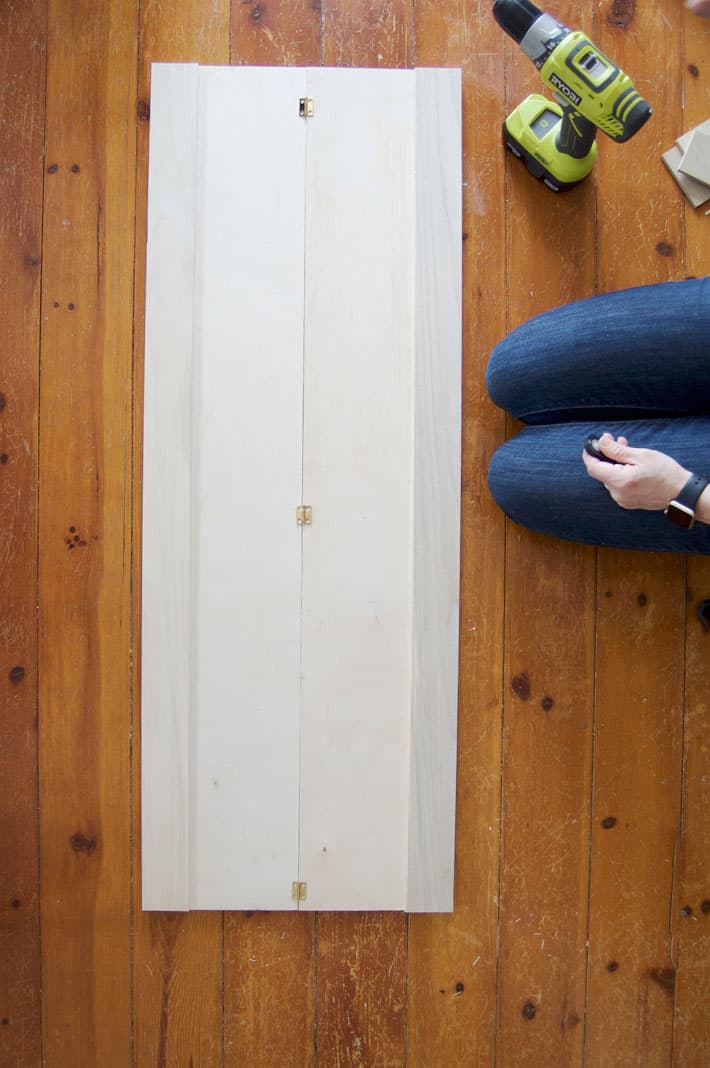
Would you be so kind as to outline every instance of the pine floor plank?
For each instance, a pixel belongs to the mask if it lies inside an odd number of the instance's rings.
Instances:
[[[507,533],[506,654],[500,947],[499,1062],[505,1066],[534,1064],[580,1065],[585,999],[589,833],[589,805],[591,772],[594,587],[594,550],[530,534],[511,525]]]
[[[265,912],[245,913],[229,912],[225,917],[225,1065],[278,1065],[284,1068],[310,1068],[314,1063],[314,932],[315,918],[313,913]]]
[[[590,1064],[661,1066],[670,1063],[675,975],[669,927],[675,854],[678,845],[682,716],[684,592],[685,561],[682,556],[603,550],[599,562],[595,765],[590,902],[590,944],[586,1057]],[[609,1040],[610,1027],[615,1035],[613,1045]]]
[[[406,1063],[405,1041],[407,934],[402,914],[376,913],[322,913],[317,920],[317,1064],[345,1068],[366,1068],[376,1065],[380,1068],[399,1068]]]
[[[241,65],[245,64],[271,66],[318,66],[321,61],[322,37],[322,12],[319,0],[276,0],[265,4],[259,0],[232,0],[231,43],[231,62]]]
[[[0,529],[4,532],[0,552],[0,721],[3,725],[0,752],[0,838],[3,855],[0,873],[0,1060],[9,1065],[35,1065],[41,1058],[38,825],[37,643],[38,545],[37,539],[38,439],[37,405],[39,366],[42,188],[46,46],[46,2],[37,0],[7,12],[0,22],[0,122],[3,132],[3,165],[0,171],[0,271],[3,293],[4,360],[0,378]]]
[[[669,928],[674,857],[678,839],[681,759],[684,572],[683,557],[604,550],[599,553],[598,587],[596,724],[589,934],[590,942],[586,1058],[593,1064],[668,1065],[671,1052],[675,974]],[[675,4],[663,3],[623,18],[599,19],[595,31],[599,44],[633,77],[635,85],[656,110],[647,124],[627,145],[601,144],[598,166],[599,189],[598,266],[599,288],[605,291],[683,276],[683,218],[674,184],[655,162],[681,129],[681,59],[676,48],[658,68],[659,54],[652,42],[679,18]],[[622,243],[633,255],[622,254]]]
[[[490,1065],[494,1051],[497,964],[500,732],[503,614],[503,518],[492,502],[485,483],[487,459],[504,434],[504,419],[481,392],[480,385],[490,349],[505,332],[504,204],[496,191],[503,185],[504,159],[498,123],[490,123],[490,101],[477,90],[482,83],[500,99],[503,93],[503,70],[494,53],[501,36],[486,4],[421,2],[416,7],[416,65],[463,67],[464,142],[463,241],[464,347],[462,547],[457,822],[454,916],[410,916],[408,943],[408,1062],[414,1065]],[[469,48],[474,37],[479,47]]]
[[[701,624],[696,613],[701,602],[710,599],[710,561],[697,557],[687,559],[686,653],[683,752],[683,782],[680,837],[676,858],[676,877],[671,924],[673,959],[677,969],[673,1032],[673,1068],[700,1068],[710,1062],[710,1016],[706,994],[710,986],[710,885],[707,877],[710,863],[710,717],[707,698],[710,691],[708,646],[710,634]],[[710,20],[703,20],[686,12],[683,19],[683,133],[708,117],[708,96],[705,61],[710,47]],[[710,231],[704,207],[693,209],[677,191],[675,200],[683,205],[685,220],[685,268],[689,275],[704,276],[710,262]]]
[[[673,1068],[701,1068],[710,1061],[710,1014],[708,1010],[707,992],[710,987],[710,887],[708,883],[708,844],[710,840],[710,661],[708,655],[710,632],[708,621],[699,619],[698,608],[705,601],[710,602],[710,560],[697,557],[688,559],[688,592],[686,620],[685,718],[681,833],[676,858],[676,882],[671,915],[672,959],[677,971],[675,993],[673,1037]]]
[[[593,685],[594,550],[533,535],[507,523],[506,560],[504,715],[497,1062],[507,1066],[535,1063],[570,1066],[581,1064],[586,972],[586,914]],[[557,197],[549,192],[509,153],[506,158],[507,268],[508,329],[546,309],[590,295],[594,289],[594,255],[595,190],[593,179]],[[541,92],[539,74],[517,46],[506,40],[507,113],[530,92]],[[581,27],[586,13],[584,5],[570,5],[553,13],[569,26]]]
[[[48,1064],[125,1065],[130,1062],[130,827],[129,819],[130,675],[130,571],[132,352],[132,283],[134,255],[136,4],[108,6],[50,0],[49,11],[42,295],[43,309],[40,392],[40,669],[39,692],[40,728],[43,1051]]]
[[[223,1064],[223,918],[221,913],[193,912],[182,914],[141,912],[140,853],[140,732],[136,730],[133,758],[134,892],[134,1047],[136,1064],[217,1066]],[[158,2],[141,3],[137,95],[136,267],[135,284],[135,382],[134,465],[137,476],[134,494],[133,553],[133,591],[141,589],[141,471],[146,224],[150,102],[150,63],[159,62],[227,63],[229,56],[230,0],[203,5],[186,0],[168,7]],[[139,724],[140,690],[140,597],[134,593],[134,722]]]
[[[323,20],[323,63],[327,66],[350,67],[408,67],[414,65],[413,34],[413,6],[400,0],[388,0],[374,5],[368,0],[322,0]]]

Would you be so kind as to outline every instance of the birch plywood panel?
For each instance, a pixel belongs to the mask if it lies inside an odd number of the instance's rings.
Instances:
[[[313,506],[313,525],[304,534],[303,583],[303,698],[301,875],[309,887],[308,908],[403,908],[406,897],[412,581],[414,261],[414,79],[411,73],[391,72],[309,72],[308,87],[317,111],[308,124],[304,450],[304,500]]]
[[[194,263],[194,219],[196,188],[197,65],[162,65],[154,67],[151,92],[152,124],[148,208],[150,220],[147,260],[146,353],[144,386],[142,700],[142,836],[146,847],[141,858],[144,908],[185,909],[189,902],[189,863],[190,773],[189,767],[191,647],[189,627],[190,607],[192,358]]]
[[[431,823],[427,842],[444,841],[443,892],[435,907],[451,906],[455,748],[457,567],[440,568],[451,549],[457,559],[460,426],[460,163],[430,182],[431,163],[415,182],[415,75],[410,72],[331,72],[216,68],[198,73],[195,186],[190,471],[170,444],[180,421],[167,425],[151,447],[182,465],[189,504],[185,535],[189,623],[179,623],[188,635],[190,721],[181,741],[191,806],[183,836],[191,886],[186,899],[196,907],[291,908],[290,888],[299,870],[297,850],[318,860],[322,872],[300,880],[323,887],[308,907],[406,907],[413,633],[415,210],[446,188],[439,248],[423,226],[424,254],[437,252],[451,295],[429,320],[420,312],[421,371],[426,380],[428,359],[446,363],[433,408],[423,405],[420,413],[447,430],[420,429],[436,458],[432,470],[419,452],[422,492],[440,492],[439,535],[430,527],[420,555],[437,574],[420,610],[430,629],[423,660],[443,670],[448,684],[432,698],[447,709],[423,748],[437,756],[446,825]],[[294,511],[301,498],[316,511],[302,549]],[[444,154],[460,158],[460,111],[454,107]],[[458,77],[439,73],[447,108],[460,91]],[[253,297],[271,286],[279,295],[279,315]],[[298,119],[299,96],[315,99],[316,119]],[[156,678],[169,661],[157,641]],[[171,528],[170,506],[162,503],[161,528]],[[443,638],[430,611],[438,597],[438,623],[449,626]],[[338,872],[332,888],[321,876],[324,868]],[[353,500],[362,513],[361,526],[353,525]],[[153,480],[154,501],[161,502],[158,475]],[[146,496],[145,528],[153,506]]]
[[[291,885],[297,878],[301,531],[295,519],[301,488],[303,305],[303,121],[298,118],[303,72],[282,69],[215,68],[201,70],[195,360],[196,399],[193,439],[194,631],[196,638],[193,685],[193,902],[196,907],[292,908]],[[270,290],[278,295],[278,309],[259,297]]]
[[[453,911],[453,878],[457,735],[461,456],[461,316],[462,292],[460,237],[462,227],[461,182],[461,72],[417,71],[415,300],[414,501],[412,732],[409,802],[409,859],[407,908],[411,911]]]

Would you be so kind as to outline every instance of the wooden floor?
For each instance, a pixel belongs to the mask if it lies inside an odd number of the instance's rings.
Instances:
[[[710,219],[688,207],[659,160],[676,136],[710,115],[710,23],[685,14],[679,0],[561,1],[552,13],[586,32],[628,71],[656,109],[650,123],[626,146],[601,140],[595,176],[569,195],[556,197],[537,185],[499,145],[505,111],[540,83],[533,67],[477,0],[232,0],[33,0],[0,3],[0,195],[3,340],[0,379],[0,1066],[301,1068],[338,1066],[700,1068],[710,1061],[710,637],[695,617],[697,602],[710,596],[710,559],[600,551],[549,541],[505,524],[486,492],[488,456],[512,428],[486,398],[482,375],[490,348],[507,330],[538,311],[598,291],[706,273],[710,259]],[[150,61],[384,66],[457,65],[464,72],[464,480],[456,908],[453,916],[236,914],[146,915],[140,909],[139,715],[142,342]]]

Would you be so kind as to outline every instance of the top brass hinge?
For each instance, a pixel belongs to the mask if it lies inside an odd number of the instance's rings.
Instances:
[[[292,882],[292,900],[299,902],[307,900],[307,882]]]
[[[299,116],[303,118],[309,118],[313,116],[314,112],[314,102],[312,97],[301,97],[299,101]]]

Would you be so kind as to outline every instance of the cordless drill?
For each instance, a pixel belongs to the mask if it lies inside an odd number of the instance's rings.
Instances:
[[[503,122],[503,137],[506,147],[526,163],[529,171],[555,192],[573,187],[590,173],[596,159],[596,128],[600,129],[615,141],[628,141],[651,116],[651,107],[636,90],[630,78],[595,46],[583,33],[571,30],[526,0],[495,0],[492,13],[500,26],[517,42],[538,68],[544,82],[553,90],[554,102],[539,94],[531,94]]]

